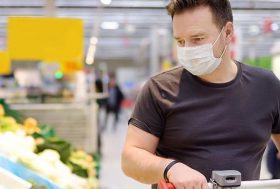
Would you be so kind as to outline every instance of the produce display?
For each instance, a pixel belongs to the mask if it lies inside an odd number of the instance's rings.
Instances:
[[[76,149],[73,145],[64,140],[60,139],[56,134],[53,128],[52,128],[47,125],[40,125],[36,119],[32,118],[28,118],[15,111],[11,110],[4,100],[0,100],[0,154],[3,154],[13,160],[43,176],[47,177],[51,181],[62,189],[98,189],[97,172],[98,164],[92,156],[81,150]],[[35,184],[36,180],[28,182]]]

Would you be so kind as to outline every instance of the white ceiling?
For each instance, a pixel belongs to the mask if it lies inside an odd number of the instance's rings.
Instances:
[[[120,26],[118,30],[107,30],[99,29],[99,40],[96,58],[99,60],[111,59],[116,60],[135,60],[143,50],[143,47],[149,43],[152,28],[162,28],[168,30],[171,36],[171,22],[170,18],[166,13],[165,6],[169,0],[112,0],[112,4],[101,9],[99,0],[55,0],[56,9],[55,12],[57,17],[69,17],[82,18],[85,23],[85,46],[88,47],[88,43],[94,26],[104,21],[113,21],[118,22]],[[264,19],[271,17],[273,21],[280,25],[280,0],[256,0],[252,1],[246,0],[231,0],[234,13],[235,24],[242,30],[244,36],[242,42],[244,49],[244,55],[246,56],[252,47],[256,48],[258,56],[268,55],[275,40],[280,39],[280,31],[276,32],[272,35],[263,37],[261,41],[259,37],[253,36],[249,33],[251,25],[255,25],[262,27]],[[7,16],[42,16],[46,14],[45,8],[46,0],[0,0],[0,47],[4,48],[5,44]],[[253,47],[251,41],[255,41]]]

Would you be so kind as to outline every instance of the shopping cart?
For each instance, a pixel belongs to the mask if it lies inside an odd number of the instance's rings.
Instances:
[[[213,171],[212,174],[212,178],[210,179],[210,183],[208,184],[209,188],[210,189],[235,189],[233,188],[240,189],[280,189],[280,179],[278,180],[267,180],[247,181],[242,181],[241,183],[241,173],[237,171],[234,171],[231,170],[227,171]],[[167,183],[163,181],[158,184],[158,189],[175,189],[175,187],[171,184],[173,183]]]

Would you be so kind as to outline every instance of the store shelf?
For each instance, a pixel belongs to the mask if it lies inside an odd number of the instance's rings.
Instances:
[[[33,185],[26,181],[28,181],[37,182],[35,183],[39,185],[37,186],[45,186],[49,189],[60,189],[60,188],[51,182],[51,181],[44,177],[38,174],[22,165],[12,161],[8,158],[6,156],[0,155],[0,186],[4,186],[8,189],[30,189]]]
[[[29,189],[33,186],[31,184],[23,180],[9,172],[4,169],[0,167],[0,176],[1,180],[0,183],[0,188],[11,189],[15,189],[13,188],[20,189]]]
[[[15,104],[11,105],[12,109],[16,110],[30,117],[34,117],[41,123],[47,124],[54,127],[60,137],[67,139],[78,148],[83,149],[91,153],[95,152],[97,147],[97,129],[95,116],[97,107],[93,104],[89,105],[85,104]]]

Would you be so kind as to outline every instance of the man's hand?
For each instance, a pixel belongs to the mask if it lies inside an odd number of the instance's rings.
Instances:
[[[208,189],[208,184],[206,179],[204,175],[203,175],[197,171],[181,163],[178,163],[171,167],[167,174],[169,181],[174,185],[176,189]]]

